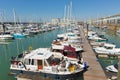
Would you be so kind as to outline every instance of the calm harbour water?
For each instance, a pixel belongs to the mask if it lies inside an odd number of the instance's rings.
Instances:
[[[10,57],[12,56],[16,56],[20,53],[25,50],[29,50],[28,49],[31,45],[33,49],[35,49],[41,47],[50,47],[51,45],[52,40],[55,39],[56,39],[57,34],[65,32],[65,30],[63,29],[56,29],[58,30],[54,30],[49,32],[41,33],[37,35],[31,37],[23,38],[25,39],[20,39],[9,41],[9,44],[5,45],[0,45],[0,66],[1,64],[0,69],[0,80],[16,80],[15,77],[11,76],[8,76],[10,64]],[[120,36],[117,35],[112,32],[114,31],[107,31],[104,33],[106,38],[108,38],[108,42],[114,43],[118,46],[116,47],[120,47]],[[103,67],[103,68],[110,64],[117,63],[117,59],[104,58],[100,58],[99,60]],[[101,30],[97,29],[93,29],[99,32]],[[77,78],[77,80],[82,80],[82,78]]]

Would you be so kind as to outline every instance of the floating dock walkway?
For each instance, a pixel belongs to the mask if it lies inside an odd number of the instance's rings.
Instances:
[[[96,56],[92,49],[92,48],[89,43],[86,37],[85,36],[84,32],[82,27],[80,27],[81,36],[83,40],[83,44],[84,52],[82,54],[83,60],[87,63],[88,67],[86,72],[83,74],[84,80],[107,80],[107,78],[100,64],[97,60]]]

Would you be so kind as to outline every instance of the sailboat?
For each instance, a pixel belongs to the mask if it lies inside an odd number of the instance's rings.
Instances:
[[[0,40],[4,40],[13,39],[13,36],[11,34],[7,34],[5,30],[6,30],[6,24],[5,26],[3,19],[4,21],[4,15],[1,15],[1,23],[0,27],[1,27]],[[3,12],[3,14],[4,14],[4,13]]]
[[[16,14],[14,9],[13,8],[14,18],[14,24],[15,30],[13,34],[13,36],[15,39],[20,38],[25,38],[25,33],[24,35],[21,31],[22,29],[20,25],[19,27],[17,23],[16,22]]]
[[[0,39],[2,40],[6,40],[13,39],[13,36],[10,34],[5,34],[5,26],[6,25],[2,24],[3,29],[3,33],[1,34],[0,35]]]

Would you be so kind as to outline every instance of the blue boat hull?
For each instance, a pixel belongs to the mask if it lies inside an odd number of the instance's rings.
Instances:
[[[21,34],[13,34],[14,39],[21,38],[25,38],[25,35]]]

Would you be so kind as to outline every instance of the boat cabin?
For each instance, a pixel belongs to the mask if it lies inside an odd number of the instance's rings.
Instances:
[[[27,69],[34,70],[43,70],[44,68],[48,68],[49,66],[56,65],[60,62],[60,59],[54,57],[52,53],[48,50],[43,48],[44,49],[39,49],[41,48],[37,49],[33,51],[29,54],[27,54],[24,58],[24,62],[22,62],[26,65]]]
[[[64,49],[62,50],[62,54],[65,56],[72,58],[77,58],[77,52],[76,54],[75,48],[74,48],[69,45],[70,46],[64,46]]]
[[[104,48],[109,49],[114,49],[116,46],[113,44],[104,44]]]

